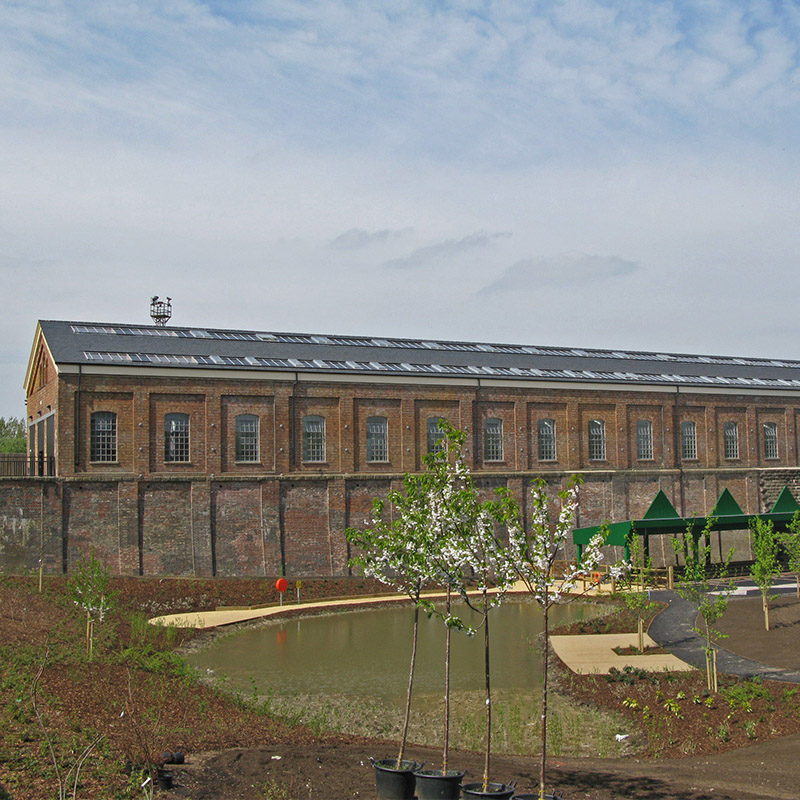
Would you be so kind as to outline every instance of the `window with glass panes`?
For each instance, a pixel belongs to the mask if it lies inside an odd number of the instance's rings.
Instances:
[[[589,420],[588,429],[589,460],[606,460],[606,447],[605,424],[603,420]]]
[[[235,458],[237,462],[259,462],[259,418],[255,415],[243,414],[237,416],[235,420]]]
[[[773,422],[768,422],[763,424],[764,449],[764,456],[768,459],[777,459],[779,455],[778,452],[778,434],[777,423]]]
[[[188,462],[190,458],[190,420],[188,414],[180,413],[170,413],[165,416],[165,462]]]
[[[683,459],[688,460],[692,460],[697,458],[697,446],[696,423],[692,421],[683,421],[681,424],[681,454]]]
[[[539,419],[537,426],[538,448],[538,458],[542,461],[556,461],[556,453],[555,420],[551,419]]]
[[[366,425],[367,431],[367,440],[366,438],[367,451],[366,458],[368,462],[388,462],[388,422],[387,418],[380,416],[367,417]]]
[[[117,414],[109,411],[99,411],[91,414],[90,433],[90,461],[95,462],[117,462]]]
[[[730,421],[724,423],[724,457],[727,459],[739,459],[739,427],[737,422]]]
[[[428,453],[436,452],[444,448],[445,444],[445,435],[440,425],[441,418],[437,417],[432,417],[427,419],[427,449]]]
[[[484,461],[502,461],[504,456],[503,449],[503,431],[502,420],[495,418],[488,418],[484,420]]]
[[[636,428],[637,450],[637,458],[640,460],[653,460],[653,435],[652,422],[648,420],[638,420]]]
[[[325,419],[320,416],[306,416],[303,420],[302,428],[303,436],[302,449],[304,462],[325,462]]]

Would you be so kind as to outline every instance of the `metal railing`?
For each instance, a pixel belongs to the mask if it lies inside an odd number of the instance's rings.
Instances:
[[[0,453],[0,477],[24,477],[28,475],[28,456],[24,453]]]

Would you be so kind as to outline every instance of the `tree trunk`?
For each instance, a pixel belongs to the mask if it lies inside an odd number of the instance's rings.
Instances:
[[[449,740],[450,710],[450,664],[451,628],[447,624],[446,629],[445,654],[445,676],[444,699],[444,736],[443,749],[442,770],[446,774],[448,770]],[[451,589],[449,584],[447,588],[446,607],[446,618],[449,618],[451,610]]]
[[[637,626],[638,634],[639,650],[642,655],[644,652],[644,620],[639,616]]]
[[[490,663],[488,610],[488,597],[486,588],[483,589],[483,597],[484,633],[485,657],[486,725],[486,745],[483,780],[483,792],[488,789],[490,766],[491,740],[491,701],[490,678]]]
[[[770,629],[769,614],[769,610],[767,596],[763,595],[762,600],[763,604],[764,618],[765,628],[768,632]]]
[[[397,762],[397,769],[401,769],[407,737],[409,724],[412,693],[416,654],[418,633],[419,607],[415,605],[411,656],[405,713],[400,746]]]
[[[545,793],[547,741],[547,704],[549,647],[549,606],[548,587],[545,586],[542,604],[543,616],[543,640],[542,673],[541,720],[541,752],[539,786],[539,797],[544,799]]]

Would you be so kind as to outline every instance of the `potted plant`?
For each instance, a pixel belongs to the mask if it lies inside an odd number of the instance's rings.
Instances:
[[[558,513],[554,514],[545,479],[535,479],[531,488],[532,521],[526,532],[521,517],[509,525],[509,549],[513,566],[519,578],[543,611],[543,624],[541,719],[541,748],[538,796],[541,800],[555,796],[545,794],[546,779],[549,643],[549,611],[554,605],[572,600],[581,595],[575,591],[579,584],[585,585],[585,579],[591,575],[604,558],[602,551],[607,532],[605,526],[589,541],[580,562],[565,563],[558,574],[555,568],[556,560],[563,557],[567,536],[574,526],[577,510],[577,494],[581,478],[574,476],[569,480],[565,489],[556,493],[560,506]],[[613,565],[610,571],[617,578],[624,570],[623,565]],[[513,506],[509,506],[509,513],[513,513]]]
[[[365,576],[374,578],[408,596],[414,605],[414,618],[406,702],[399,751],[396,758],[373,760],[378,796],[383,800],[409,800],[414,798],[415,782],[414,771],[423,765],[404,758],[408,732],[416,658],[422,587],[430,577],[429,566],[422,543],[424,532],[428,530],[427,507],[427,481],[425,476],[407,474],[404,479],[404,492],[393,491],[388,494],[386,502],[378,498],[374,501],[372,527],[362,531],[348,527],[346,534],[348,541],[359,550],[350,560],[350,567],[360,567]],[[393,507],[393,520],[389,523],[383,518],[387,501]]]
[[[463,499],[461,493],[464,487],[459,477],[463,472],[462,448],[467,434],[455,429],[444,420],[439,423],[445,435],[443,446],[424,457],[427,475],[427,522],[426,553],[433,583],[445,589],[445,607],[443,612],[423,598],[421,602],[429,616],[435,615],[445,623],[444,700],[442,762],[441,769],[418,770],[415,775],[418,800],[458,800],[465,771],[450,769],[449,756],[451,638],[452,629],[457,629],[472,634],[460,618],[452,613],[452,598],[454,593],[459,594],[464,590],[463,564],[457,563],[458,555],[453,558],[452,543],[462,521],[459,511]]]
[[[450,451],[450,477],[441,510],[432,514],[435,520],[440,513],[446,520],[447,534],[441,538],[442,567],[447,575],[451,586],[455,586],[465,603],[479,614],[484,635],[485,715],[485,754],[482,782],[462,785],[463,797],[509,798],[513,795],[514,785],[490,782],[491,734],[491,689],[489,612],[501,603],[514,582],[515,575],[508,557],[508,552],[498,533],[518,518],[518,510],[511,494],[506,490],[498,490],[499,499],[481,502],[472,475],[461,457],[461,449],[465,436],[444,423],[444,428]],[[469,573],[477,585],[477,597],[471,597],[462,578]]]

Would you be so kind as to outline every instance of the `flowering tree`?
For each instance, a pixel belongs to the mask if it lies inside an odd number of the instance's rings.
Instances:
[[[432,546],[428,552],[429,564],[432,571],[432,581],[446,590],[445,610],[443,614],[428,606],[426,611],[435,613],[445,623],[444,705],[442,775],[447,775],[449,757],[451,634],[454,628],[471,635],[473,631],[465,626],[462,620],[452,613],[452,597],[454,593],[465,595],[464,565],[458,562],[460,555],[453,546],[453,542],[460,533],[463,520],[461,509],[461,490],[463,486],[460,476],[464,474],[462,448],[467,435],[441,420],[440,425],[445,434],[441,447],[423,458],[428,474],[427,497],[429,516],[429,530]]]
[[[352,528],[347,529],[346,535],[349,542],[359,548],[359,552],[350,560],[350,565],[360,567],[365,575],[374,578],[408,596],[414,604],[414,618],[412,644],[405,712],[396,769],[401,769],[408,732],[416,656],[422,587],[431,579],[429,555],[432,545],[429,520],[429,495],[430,475],[407,475],[404,479],[404,491],[390,491],[386,502],[376,497],[373,506],[372,527],[362,531]],[[387,503],[392,506],[394,519],[389,523],[383,518]]]
[[[445,434],[447,457],[439,460],[437,491],[430,493],[431,517],[433,528],[437,533],[433,559],[440,580],[459,593],[466,604],[480,615],[484,638],[485,703],[485,750],[483,786],[485,792],[489,783],[491,748],[491,689],[489,612],[500,604],[515,581],[515,573],[509,560],[507,548],[501,535],[519,516],[519,510],[511,494],[505,489],[496,490],[496,499],[481,501],[470,470],[462,458],[462,447],[465,440],[464,433],[442,422]],[[445,620],[448,627],[464,628],[463,624],[448,611]],[[477,598],[468,593],[464,575],[470,575],[477,588]]]
[[[556,561],[564,559],[564,547],[567,536],[574,528],[577,509],[577,495],[581,479],[573,475],[565,489],[556,493],[561,506],[557,514],[552,510],[544,479],[536,479],[531,486],[532,519],[528,532],[524,530],[521,517],[509,526],[509,550],[514,570],[543,611],[542,695],[541,704],[541,753],[539,783],[539,796],[544,799],[546,778],[548,666],[549,652],[549,611],[554,605],[575,599],[581,594],[576,592],[579,584],[583,584],[604,558],[602,550],[607,531],[605,527],[592,537],[585,549],[580,562],[564,563],[557,572]],[[618,564],[611,567],[612,575],[619,577],[624,571],[623,565]]]

